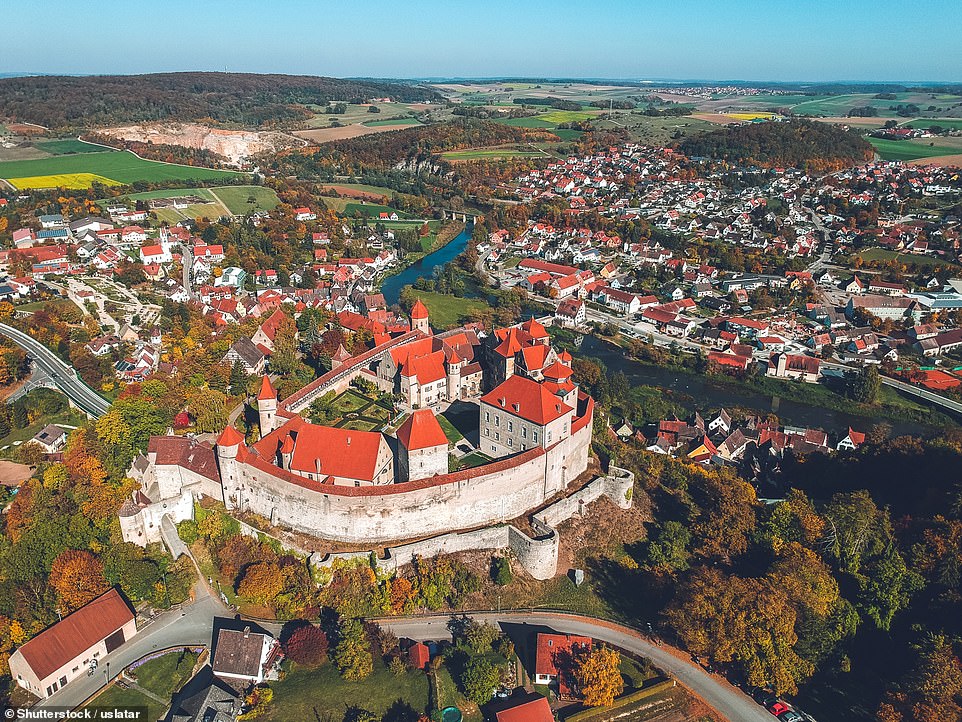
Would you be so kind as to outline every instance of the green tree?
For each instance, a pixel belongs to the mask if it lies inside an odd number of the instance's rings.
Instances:
[[[460,677],[460,683],[466,697],[480,706],[488,702],[491,698],[500,680],[500,673],[497,667],[489,661],[481,657],[471,657],[465,664]]]
[[[370,648],[370,644],[361,623],[355,619],[348,619],[341,624],[340,631],[340,638],[334,650],[332,658],[342,677],[348,680],[356,681],[367,678],[373,671],[373,659]]]
[[[659,527],[655,538],[649,542],[646,552],[646,560],[648,565],[654,568],[670,571],[683,571],[689,568],[691,533],[683,524],[677,521],[667,521]]]

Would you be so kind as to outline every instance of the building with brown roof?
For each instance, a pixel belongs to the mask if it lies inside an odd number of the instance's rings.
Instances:
[[[215,640],[212,667],[214,675],[232,683],[236,682],[258,684],[265,680],[273,663],[279,660],[278,644],[270,634],[253,631],[249,626],[241,630],[219,629]]]
[[[19,647],[9,658],[10,674],[20,687],[43,699],[49,697],[77,678],[86,675],[91,667],[96,667],[100,660],[132,638],[137,632],[134,613],[117,589],[111,589],[45,630]]]

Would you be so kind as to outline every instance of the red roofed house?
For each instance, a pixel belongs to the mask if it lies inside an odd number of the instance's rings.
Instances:
[[[526,695],[517,702],[512,698],[503,703],[510,706],[504,707],[495,712],[495,722],[554,722],[554,718],[547,699],[540,695]]]
[[[117,649],[137,633],[134,613],[116,589],[111,589],[20,646],[9,658],[10,673],[18,685],[42,699],[48,698],[76,678],[86,676],[89,669],[109,653]]]
[[[575,635],[538,633],[537,639],[534,683],[546,685],[556,684],[560,696],[569,696],[572,692],[572,664],[575,656],[591,649],[592,639],[588,637]]]
[[[790,378],[811,383],[817,382],[820,376],[820,360],[816,358],[797,354],[780,353],[772,355],[766,375],[784,378]]]
[[[399,442],[398,457],[399,467],[398,471],[399,481],[409,481],[448,473],[448,440],[433,411],[429,409],[421,409],[413,412],[397,430],[396,434]]]
[[[847,435],[839,441],[836,447],[837,450],[854,450],[865,442],[865,434],[861,432],[857,432],[849,427]]]
[[[279,327],[282,322],[286,317],[282,310],[276,309],[272,314],[258,329],[252,336],[251,339],[256,346],[265,348],[270,352],[274,352],[274,340]]]
[[[481,398],[481,422],[479,450],[493,457],[505,456],[540,446],[546,448],[568,437],[574,409],[559,398],[541,383],[519,375],[513,375]]]
[[[304,222],[305,221],[313,221],[317,218],[315,213],[309,207],[300,207],[295,209],[294,208],[295,220]]]

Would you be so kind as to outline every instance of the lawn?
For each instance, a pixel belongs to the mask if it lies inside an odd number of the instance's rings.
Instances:
[[[405,116],[406,117],[391,118],[365,121],[361,124],[367,127],[394,126],[407,126],[422,125],[416,118]]]
[[[165,712],[164,706],[135,689],[126,689],[115,683],[91,702],[88,706],[94,708],[116,708],[147,707],[148,720],[158,720]]]
[[[461,298],[450,295],[428,292],[418,291],[417,295],[428,308],[433,326],[443,329],[452,328],[459,325],[462,319],[475,311],[482,311],[488,307],[484,300],[469,298]]]
[[[462,434],[455,427],[442,413],[436,417],[450,444],[455,444],[464,438]]]
[[[466,455],[459,460],[459,464],[460,468],[472,468],[486,464],[492,461],[492,458],[481,452],[475,451]]]
[[[910,160],[956,154],[960,153],[960,147],[941,143],[937,140],[931,141],[923,139],[905,140],[894,140],[870,137],[866,139],[873,145],[880,156],[885,160]]]
[[[602,111],[579,111],[557,110],[553,110],[537,117],[543,120],[556,125],[563,123],[579,122],[593,119],[599,115]]]
[[[888,249],[878,248],[870,248],[857,254],[865,261],[884,261],[897,260],[907,265],[928,266],[933,266],[938,265],[949,266],[956,265],[939,257],[900,253]]]
[[[350,708],[362,708],[381,716],[396,705],[408,706],[415,711],[413,718],[426,710],[429,703],[429,681],[423,672],[413,671],[397,676],[388,671],[380,659],[374,660],[374,673],[364,680],[355,682],[342,680],[331,663],[314,670],[301,669],[295,666],[283,680],[271,684],[274,691],[274,700],[264,715],[258,718],[264,722],[281,722],[334,719],[341,720]]]
[[[36,148],[53,155],[62,155],[82,153],[104,152],[106,150],[101,146],[85,142],[74,138],[65,138],[56,140],[42,141],[35,143]]]
[[[9,455],[15,452],[17,447],[12,445],[16,442],[25,442],[31,439],[45,427],[49,424],[62,425],[69,433],[71,429],[65,427],[73,427],[82,426],[86,420],[84,415],[69,408],[52,414],[42,415],[31,424],[21,429],[12,429],[8,435],[0,439],[0,454]],[[59,394],[59,392],[48,389],[36,389],[25,396],[25,405],[28,409],[37,408],[39,394]]]
[[[116,184],[128,184],[138,181],[190,180],[211,180],[242,177],[246,176],[236,172],[161,163],[142,159],[129,152],[98,152],[56,156],[32,160],[0,162],[0,177],[10,180],[19,187],[39,187],[33,179],[40,177],[67,176],[78,174],[91,174],[102,177]]]
[[[333,403],[333,408],[339,413],[343,414],[356,411],[370,404],[371,400],[363,396],[352,390],[348,390],[336,398]]]
[[[532,157],[547,156],[543,152],[535,150],[524,150],[516,148],[482,148],[480,149],[472,149],[457,151],[450,151],[442,153],[442,159],[450,161],[462,161],[484,159],[511,158],[522,157]]]
[[[196,653],[189,650],[179,650],[149,661],[131,671],[139,686],[163,698],[170,698],[190,677],[198,657]]]

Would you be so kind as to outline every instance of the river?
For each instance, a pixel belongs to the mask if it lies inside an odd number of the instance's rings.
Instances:
[[[857,415],[813,405],[778,396],[770,396],[746,387],[715,383],[708,377],[675,369],[642,364],[626,357],[620,349],[591,335],[583,337],[579,355],[596,358],[603,362],[610,373],[622,371],[632,385],[644,385],[662,388],[674,395],[683,406],[704,410],[722,407],[739,407],[751,409],[761,413],[774,413],[783,423],[795,426],[818,428],[838,434],[850,427],[858,431],[867,432],[874,424],[883,422],[891,426],[894,435],[932,436],[940,433],[939,429],[909,420]]]
[[[431,278],[436,267],[443,266],[452,260],[464,250],[471,238],[473,231],[473,223],[468,223],[462,232],[443,247],[427,255],[399,273],[385,279],[381,289],[388,306],[398,303],[401,290],[405,286],[413,284],[419,278]]]

